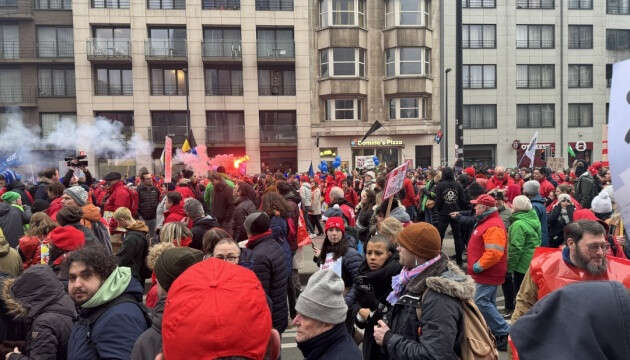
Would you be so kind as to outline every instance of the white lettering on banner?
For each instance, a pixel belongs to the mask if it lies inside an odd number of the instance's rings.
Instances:
[[[356,168],[363,169],[371,169],[375,167],[373,156],[355,156],[355,160]]]
[[[540,143],[536,144],[536,150],[543,150],[548,148],[552,145],[550,144],[543,144]],[[528,146],[528,144],[521,144],[520,146],[522,150],[527,150]]]
[[[582,141],[577,141],[575,144],[575,146],[576,150],[581,152],[586,150],[587,149],[587,145],[586,142]]]
[[[323,270],[331,270],[335,272],[340,278],[342,275],[342,258],[344,257],[340,257],[336,260],[334,260],[334,253],[327,253],[325,261],[321,266],[320,269]]]
[[[387,175],[387,181],[383,199],[388,199],[397,193],[401,190],[403,186],[403,182],[408,168],[408,162],[404,162],[404,163],[393,170]]]

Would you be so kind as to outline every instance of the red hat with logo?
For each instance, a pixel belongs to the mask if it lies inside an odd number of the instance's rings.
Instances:
[[[325,229],[326,233],[329,229],[333,228],[336,228],[342,231],[342,233],[345,233],[345,227],[344,220],[340,217],[331,217],[327,219],[325,226]]]
[[[487,194],[482,194],[475,199],[470,201],[471,204],[479,204],[484,205],[490,207],[496,207],[496,202],[495,198]]]

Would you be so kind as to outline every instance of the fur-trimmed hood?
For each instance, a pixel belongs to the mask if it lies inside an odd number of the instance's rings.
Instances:
[[[436,292],[458,299],[470,299],[474,297],[475,289],[475,284],[473,279],[467,275],[453,262],[449,260],[448,256],[442,253],[440,259],[435,263],[426,269],[416,277],[410,281],[406,288],[406,292],[414,293],[418,296],[422,296],[426,289],[430,289]]]

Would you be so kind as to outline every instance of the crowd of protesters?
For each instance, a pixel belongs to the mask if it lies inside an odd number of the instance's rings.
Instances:
[[[615,295],[630,303],[617,288],[630,287],[630,243],[613,195],[609,169],[600,162],[591,165],[578,159],[569,170],[449,167],[408,170],[400,190],[391,200],[384,198],[387,170],[383,165],[376,169],[295,174],[269,173],[256,176],[234,175],[222,167],[203,175],[185,169],[168,181],[141,168],[137,176],[125,177],[113,171],[97,181],[86,168],[72,168],[61,178],[55,168],[40,172],[37,184],[23,184],[19,175],[9,169],[0,173],[0,349],[7,359],[279,359],[282,333],[295,326],[297,346],[306,359],[448,359],[469,358],[469,318],[472,308],[491,334],[489,350],[508,351],[510,335],[512,355],[530,359],[532,354],[554,358],[571,347],[547,347],[532,339],[534,328],[556,338],[554,344],[571,344],[557,327],[585,320],[567,313],[564,324],[552,323],[553,316],[539,317],[530,310],[558,312],[559,297],[590,291],[570,283],[603,280],[612,282],[612,287],[593,286],[604,305]],[[298,275],[306,246],[313,246],[314,261],[320,268],[303,288]],[[629,347],[612,349],[603,342],[591,341],[590,353],[604,354],[606,358],[630,358]],[[621,330],[607,333],[630,344],[630,317],[618,325]],[[455,255],[448,257],[442,247],[452,234]],[[500,311],[495,299],[501,285],[506,307]]]

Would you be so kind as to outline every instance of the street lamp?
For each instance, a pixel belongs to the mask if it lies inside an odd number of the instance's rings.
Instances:
[[[445,71],[445,112],[443,128],[442,130],[444,139],[444,146],[443,144],[444,154],[443,161],[445,165],[448,165],[448,96],[449,98],[448,89],[448,75],[452,68],[446,68]]]

